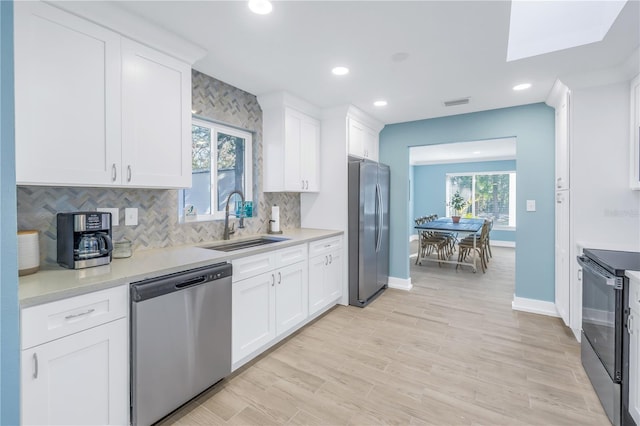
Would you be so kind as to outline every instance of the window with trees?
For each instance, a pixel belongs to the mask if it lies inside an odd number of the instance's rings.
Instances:
[[[470,216],[490,219],[494,220],[494,228],[511,229],[516,227],[516,171],[486,172],[447,174],[446,181],[446,195],[447,204],[453,194],[457,191],[468,201],[466,211],[463,212],[463,216]]]
[[[247,202],[252,200],[252,133],[195,118],[192,122],[192,187],[181,191],[180,208],[183,212],[185,206],[193,206],[197,212],[197,220],[210,220],[223,218],[228,195],[235,190],[241,190]],[[230,211],[235,211],[235,204],[230,206]]]

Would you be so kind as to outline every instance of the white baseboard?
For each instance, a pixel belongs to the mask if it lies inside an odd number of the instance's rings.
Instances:
[[[411,278],[403,279],[395,277],[390,276],[388,280],[388,287],[391,288],[409,291],[410,290],[411,290],[413,286],[411,282]]]
[[[415,241],[419,239],[419,238],[418,234],[411,234],[409,238],[409,242]]]
[[[513,241],[509,241],[491,240],[490,244],[492,245],[490,246],[502,247],[506,247],[515,248],[516,246],[515,242]]]
[[[553,302],[544,301],[533,299],[524,298],[518,297],[514,295],[512,303],[512,309],[514,310],[550,316],[559,317],[559,315]]]

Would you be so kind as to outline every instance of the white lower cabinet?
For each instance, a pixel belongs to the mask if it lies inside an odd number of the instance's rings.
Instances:
[[[234,281],[232,289],[232,362],[234,369],[238,367],[240,362],[248,362],[250,355],[257,355],[258,351],[276,342],[279,336],[282,336],[304,322],[308,316],[308,279],[307,246],[304,244],[272,252],[251,256],[232,261]],[[264,272],[268,268],[272,270]]]
[[[334,305],[341,296],[342,292],[343,259],[342,252],[342,236],[338,236],[317,241],[310,243],[309,254],[310,258],[309,263],[309,315],[313,315],[329,305]]]
[[[630,310],[628,322],[627,322],[629,338],[629,411],[636,424],[640,424],[640,282],[632,278],[630,281],[629,306]]]
[[[234,283],[232,289],[232,364],[237,362],[274,339],[276,335],[275,318],[275,279],[273,273],[267,273],[245,279]]]
[[[21,423],[27,425],[121,425],[129,423],[129,366],[127,304],[126,287],[98,292],[24,309],[22,315],[21,388]],[[121,316],[113,321],[112,316]],[[36,345],[27,347],[31,342]]]

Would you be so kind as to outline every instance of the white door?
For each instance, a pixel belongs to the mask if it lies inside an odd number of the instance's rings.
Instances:
[[[309,261],[309,276],[308,285],[309,307],[309,315],[312,315],[322,309],[326,304],[326,298],[325,281],[324,277],[325,273],[325,264],[328,264],[328,255],[312,257]]]
[[[300,262],[280,269],[275,272],[276,276],[276,324],[277,336],[289,330],[306,319],[308,314],[308,287],[307,274],[308,276],[307,262]]]
[[[327,294],[326,298],[328,302],[334,301],[339,298],[342,294],[343,261],[342,254],[342,250],[338,250],[329,254],[329,263],[326,269],[325,278],[325,290]]]
[[[566,325],[570,327],[570,279],[571,275],[570,252],[570,236],[569,232],[570,206],[569,191],[556,191],[556,198],[555,223],[555,296],[556,308]]]
[[[112,184],[119,174],[120,162],[120,36],[88,21],[41,2],[15,2],[15,71],[16,179],[18,184],[74,185],[83,186]]]
[[[133,41],[122,39],[122,142],[123,146],[122,165],[122,184],[140,187],[184,188],[191,186],[191,68],[184,63]]]
[[[276,337],[275,318],[275,273],[269,272],[233,283],[232,290],[232,363],[237,362],[269,342]]]
[[[22,424],[45,425],[118,425],[128,424],[129,399],[128,360],[128,322],[124,318],[22,351],[21,358],[21,412]]]

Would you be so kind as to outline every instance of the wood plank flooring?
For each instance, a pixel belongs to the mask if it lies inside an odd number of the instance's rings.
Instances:
[[[390,289],[365,309],[339,306],[161,421],[161,425],[367,425],[372,424],[425,425],[610,425],[581,365],[579,345],[560,319],[513,311],[511,305],[514,289],[514,249],[495,247],[487,274],[469,272],[468,268],[456,271],[454,266],[427,262],[424,266],[411,266],[413,289],[409,292]]]

